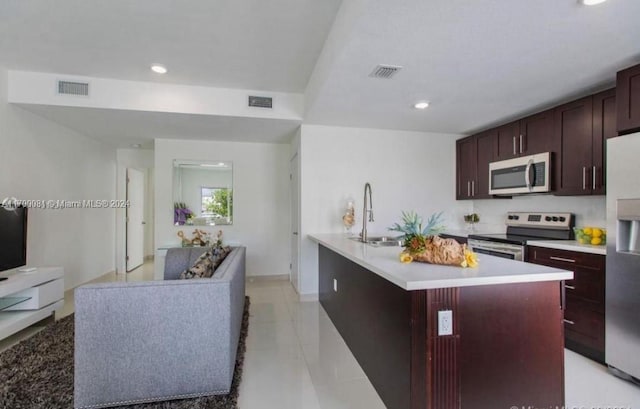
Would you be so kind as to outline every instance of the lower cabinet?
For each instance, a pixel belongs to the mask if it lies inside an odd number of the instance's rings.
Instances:
[[[528,250],[528,262],[574,271],[574,279],[566,281],[564,285],[565,298],[564,307],[565,347],[604,364],[605,356],[605,277],[606,256],[602,255],[531,246]]]

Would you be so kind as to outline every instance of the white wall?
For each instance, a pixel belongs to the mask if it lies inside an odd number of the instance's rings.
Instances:
[[[606,205],[605,196],[588,196],[568,197],[548,195],[526,195],[524,196],[517,196],[512,199],[499,199],[477,200],[473,201],[474,212],[478,213],[480,221],[475,227],[476,232],[490,231],[495,232],[502,232],[506,231],[505,220],[508,211],[568,212],[576,214],[576,226],[606,226]]]
[[[126,200],[126,172],[127,168],[131,168],[139,170],[143,172],[145,176],[144,213],[143,217],[146,223],[144,229],[144,256],[149,257],[154,255],[154,171],[154,154],[153,150],[139,149],[117,149],[117,178],[116,182],[117,194],[118,199]],[[126,209],[116,209],[116,264],[118,273],[124,273],[126,269]]]
[[[425,218],[436,212],[445,211],[446,225],[451,229],[462,228],[462,215],[470,209],[471,203],[455,201],[455,135],[387,130],[303,125],[300,138],[301,172],[301,240],[300,267],[301,279],[299,291],[303,299],[318,293],[318,272],[317,245],[306,237],[312,233],[336,233],[345,231],[341,219],[344,214],[347,196],[355,197],[357,222],[352,231],[358,233],[361,229],[364,183],[371,182],[375,222],[368,224],[368,234],[388,234],[387,228],[400,220],[402,210],[414,210]]]
[[[176,234],[180,229],[190,238],[194,226],[173,226],[172,176],[174,159],[216,161],[233,161],[234,216],[233,226],[197,227],[213,232],[223,230],[225,243],[239,243],[247,247],[247,276],[288,274],[290,259],[289,227],[290,223],[289,202],[289,145],[280,144],[219,142],[158,139],[155,142],[155,176],[156,180],[155,201],[155,239],[156,247],[179,245],[180,241]],[[156,249],[156,277],[161,278],[164,267],[162,251]]]
[[[100,199],[115,199],[116,154],[114,149],[71,130],[7,103],[7,70],[0,67],[0,199],[12,196],[21,199],[67,200]],[[115,209],[70,209],[60,210],[31,208],[29,212],[28,243],[28,264],[36,266],[62,266],[65,270],[65,287],[70,288],[114,270],[115,256]]]

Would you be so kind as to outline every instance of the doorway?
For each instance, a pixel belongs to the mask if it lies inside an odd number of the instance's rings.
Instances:
[[[299,192],[299,155],[295,154],[290,163],[290,183],[291,229],[291,253],[290,276],[290,280],[295,290],[299,292],[299,248],[300,244],[299,227],[299,203],[300,199]]]
[[[126,198],[128,203],[126,214],[126,271],[129,272],[140,266],[144,263],[145,222],[144,218],[145,200],[145,176],[143,172],[139,170],[131,168],[127,168]]]

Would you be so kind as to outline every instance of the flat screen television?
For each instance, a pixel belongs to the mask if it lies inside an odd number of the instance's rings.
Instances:
[[[26,265],[27,245],[27,219],[28,209],[24,207],[10,208],[10,209],[0,206],[0,271],[3,271]]]

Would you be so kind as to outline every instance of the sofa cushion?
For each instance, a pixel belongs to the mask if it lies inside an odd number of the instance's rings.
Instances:
[[[214,274],[215,276],[215,271],[218,267],[224,260],[231,251],[231,248],[228,246],[224,246],[218,245],[211,248],[210,252],[212,253],[211,257],[213,264]]]
[[[185,270],[180,274],[179,279],[204,278],[208,278],[212,276],[215,268],[213,259],[211,251],[206,251],[198,257],[193,266]]]

